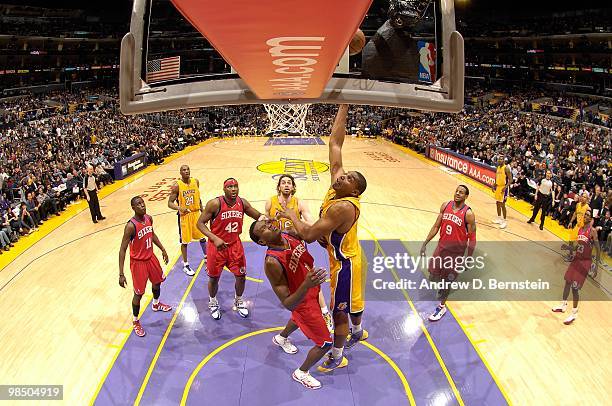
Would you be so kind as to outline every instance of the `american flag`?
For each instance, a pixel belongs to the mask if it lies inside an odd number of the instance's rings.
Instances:
[[[149,83],[172,79],[178,79],[180,75],[180,56],[171,57],[149,61],[147,64],[146,82]]]

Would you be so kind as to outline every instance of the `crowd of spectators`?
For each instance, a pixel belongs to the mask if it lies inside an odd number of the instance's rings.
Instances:
[[[612,207],[612,133],[609,129],[549,116],[521,111],[517,107],[522,104],[518,98],[514,97],[496,105],[483,108],[468,107],[458,115],[426,113],[422,114],[401,115],[386,122],[384,134],[388,139],[422,153],[431,144],[452,150],[480,162],[495,166],[499,155],[503,155],[512,169],[513,181],[509,191],[514,197],[533,203],[536,186],[545,175],[547,168],[553,172],[556,193],[551,212],[553,218],[566,228],[572,228],[576,223],[571,221],[579,196],[586,193],[594,213],[596,226],[601,227],[599,236],[607,245],[607,250],[612,253],[612,241],[608,241],[611,224],[609,220]]]
[[[123,159],[144,151],[150,164],[161,164],[165,157],[190,145],[195,145],[207,137],[207,133],[198,129],[165,124],[151,116],[123,116],[114,102],[107,102],[103,108],[71,112],[62,111],[50,117],[28,121],[26,116],[0,131],[0,213],[4,226],[0,232],[0,249],[8,250],[19,237],[34,232],[49,216],[58,215],[69,205],[83,198],[83,180],[87,165],[93,166],[100,186],[113,182],[114,164]],[[61,95],[64,101],[86,103],[87,97],[80,99],[74,95]],[[15,108],[29,108],[33,106],[30,101],[14,100]],[[48,100],[48,95],[37,99],[42,103]],[[1,106],[5,108],[12,103],[6,102]]]
[[[102,7],[95,11],[53,7],[48,8],[40,7],[29,7],[25,1],[23,5],[15,4],[0,4],[0,25],[5,33],[11,33],[26,36],[67,37],[73,38],[86,36],[90,38],[103,38],[114,37],[118,38],[129,29],[127,15],[117,15],[116,10],[106,9]],[[129,9],[122,7],[128,14]]]
[[[541,13],[541,15],[526,13],[524,18],[511,12],[504,16],[501,12],[494,19],[489,16],[485,17],[468,9],[466,12],[458,11],[458,28],[465,37],[505,37],[509,36],[520,37],[539,35],[553,35],[583,33],[611,32],[612,28],[609,9],[600,9],[573,11],[552,14],[549,12]]]
[[[0,111],[27,111],[48,105],[50,99],[59,104],[82,104],[95,100],[96,109],[68,111],[59,109],[50,117],[31,119],[22,115],[0,131],[0,212],[4,226],[0,231],[0,248],[8,249],[19,236],[33,232],[48,216],[57,215],[69,205],[83,197],[83,179],[87,165],[93,166],[100,186],[113,182],[113,167],[116,162],[139,152],[147,153],[149,163],[161,164],[166,156],[212,136],[265,135],[269,123],[262,105],[216,107],[190,111],[170,112],[136,116],[124,116],[118,110],[113,91],[96,89],[73,94],[64,93],[0,102]],[[610,233],[609,213],[612,208],[611,172],[612,168],[612,136],[609,129],[584,123],[523,111],[526,101],[538,95],[532,91],[495,100],[494,105],[468,106],[459,114],[421,113],[404,109],[355,106],[351,108],[347,123],[348,133],[363,135],[381,135],[394,142],[423,153],[429,144],[447,148],[478,161],[493,165],[498,155],[503,153],[512,169],[513,177],[511,192],[515,197],[531,202],[535,193],[535,185],[548,169],[552,170],[557,190],[552,217],[569,228],[578,195],[589,192],[591,206],[598,209],[597,225],[601,227],[601,237],[604,242]],[[336,109],[334,105],[312,105],[306,119],[306,128],[310,134],[326,134],[331,127]],[[484,89],[475,89],[470,94],[482,95]]]

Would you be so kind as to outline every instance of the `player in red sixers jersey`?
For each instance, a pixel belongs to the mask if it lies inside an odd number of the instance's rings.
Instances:
[[[321,383],[309,374],[309,369],[323,357],[330,348],[333,341],[320,308],[318,298],[321,284],[326,280],[326,270],[319,268],[313,271],[314,259],[308,251],[305,242],[297,238],[293,229],[288,229],[288,232],[282,232],[277,221],[271,220],[253,222],[250,229],[250,238],[259,245],[264,245],[268,247],[265,260],[265,272],[275,293],[285,308],[291,311],[291,318],[282,332],[273,338],[273,343],[279,346],[286,352],[290,354],[297,353],[297,349],[289,340],[289,335],[299,328],[314,344],[301,366],[293,372],[292,378],[311,390],[321,388]]]
[[[233,178],[228,178],[223,185],[224,195],[208,201],[197,223],[198,229],[210,240],[206,247],[209,297],[209,308],[212,319],[219,320],[222,316],[217,298],[218,284],[221,273],[225,265],[236,276],[234,308],[242,318],[246,318],[250,314],[242,298],[245,287],[246,269],[246,261],[240,237],[242,230],[244,213],[255,220],[266,218],[261,213],[252,207],[248,201],[238,196],[239,191],[238,182]],[[209,229],[206,225],[209,221],[211,225]]]
[[[460,185],[455,189],[454,200],[443,204],[440,209],[440,213],[421,248],[421,255],[426,256],[426,244],[440,231],[440,235],[438,245],[432,257],[434,263],[429,266],[430,274],[433,280],[454,281],[458,274],[452,265],[458,257],[463,257],[467,248],[467,255],[472,256],[476,243],[476,226],[474,214],[470,207],[466,205],[465,201],[469,195],[469,188],[464,185]],[[446,312],[445,304],[449,294],[449,289],[442,289],[440,293],[441,302],[429,317],[429,321],[439,321]]]
[[[124,273],[125,256],[128,244],[130,248],[130,268],[133,282],[134,294],[132,301],[133,317],[133,328],[136,334],[141,337],[146,334],[139,321],[140,303],[146,288],[147,280],[151,281],[152,285],[153,299],[152,310],[168,312],[173,308],[159,301],[161,284],[165,279],[159,262],[153,251],[153,243],[160,248],[164,262],[167,264],[169,260],[167,252],[153,230],[153,222],[152,217],[146,214],[145,202],[139,195],[131,199],[131,206],[135,214],[126,224],[119,254],[119,285],[125,289],[127,283]]]
[[[600,260],[600,247],[597,232],[592,226],[592,215],[591,210],[589,207],[584,214],[584,226],[578,229],[577,244],[575,254],[564,276],[565,284],[563,294],[563,300],[561,304],[553,308],[553,312],[565,312],[570,289],[572,290],[573,302],[573,309],[572,313],[564,322],[565,326],[571,324],[577,317],[578,313],[579,291],[583,285],[590,270],[593,269],[593,279],[597,274],[597,266]],[[596,260],[593,264],[592,255],[592,251],[595,247],[596,255]]]

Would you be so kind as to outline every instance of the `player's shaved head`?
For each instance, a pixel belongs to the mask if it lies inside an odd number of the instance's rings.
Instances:
[[[363,174],[357,171],[354,171],[355,177],[357,184],[357,189],[359,193],[359,195],[363,194],[367,187],[367,181]]]
[[[144,199],[140,196],[134,196],[130,201],[132,207],[134,207],[140,201]]]
[[[260,240],[260,238],[255,229],[258,222],[256,221],[252,223],[249,230],[249,235],[252,241],[258,244],[259,244]]]

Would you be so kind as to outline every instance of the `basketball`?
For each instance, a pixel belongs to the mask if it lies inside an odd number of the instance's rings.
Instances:
[[[354,35],[350,43],[349,48],[349,53],[351,56],[360,53],[364,46],[365,46],[366,40],[364,33],[359,28],[356,33]]]

